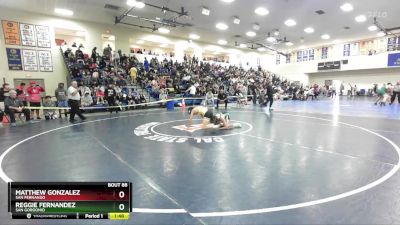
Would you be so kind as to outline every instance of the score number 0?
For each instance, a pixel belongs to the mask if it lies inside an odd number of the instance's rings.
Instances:
[[[120,199],[123,199],[125,196],[125,192],[124,191],[120,191],[118,195]],[[119,203],[119,210],[122,211],[124,210],[125,206],[125,205],[121,203],[120,205]]]

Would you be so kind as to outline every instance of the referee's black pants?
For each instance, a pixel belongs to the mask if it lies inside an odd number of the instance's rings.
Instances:
[[[70,121],[74,121],[75,115],[78,115],[81,120],[85,120],[86,118],[87,117],[83,116],[80,110],[79,105],[80,101],[78,100],[70,100],[72,99],[68,100],[68,103],[71,109],[70,114]]]

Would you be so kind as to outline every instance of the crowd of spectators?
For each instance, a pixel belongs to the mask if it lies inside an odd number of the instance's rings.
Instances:
[[[120,110],[134,109],[135,105],[148,102],[151,98],[155,100],[164,100],[175,97],[196,98],[204,98],[203,104],[219,107],[220,103],[227,107],[228,102],[234,101],[241,105],[245,105],[251,102],[272,108],[274,100],[314,100],[321,96],[334,97],[338,94],[343,95],[344,90],[343,83],[338,90],[334,85],[316,85],[306,86],[298,82],[293,82],[265,70],[260,67],[246,70],[236,66],[222,66],[201,61],[195,57],[185,56],[183,62],[179,62],[168,59],[159,60],[159,57],[145,58],[141,63],[135,55],[128,56],[119,50],[114,52],[109,45],[104,49],[102,56],[97,52],[97,48],[93,48],[91,55],[82,52],[83,45],[78,47],[74,44],[73,48],[67,48],[63,53],[69,72],[69,80],[77,81],[77,88],[80,98],[80,106],[85,107],[91,107],[90,112],[97,108],[101,110],[109,106],[118,106]],[[62,82],[54,92],[55,97],[47,96],[42,100],[40,96],[45,90],[34,82],[30,82],[29,87],[22,83],[16,88],[17,110],[12,111],[6,107],[6,114],[23,113],[28,117],[40,119],[39,109],[22,111],[29,101],[29,106],[68,107],[67,91]],[[400,98],[400,81],[395,85],[387,84],[378,89],[377,85],[368,92],[378,97],[375,104],[393,103],[396,97]],[[67,110],[44,110],[43,114],[47,120],[59,117],[64,113],[67,118]],[[10,88],[8,84],[4,84],[0,91],[0,102],[4,102],[5,97],[9,95]],[[350,85],[348,96],[361,95],[356,85]],[[11,122],[16,123],[13,114]]]

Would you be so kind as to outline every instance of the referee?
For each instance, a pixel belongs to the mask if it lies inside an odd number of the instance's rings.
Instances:
[[[81,120],[85,120],[86,118],[80,111],[79,104],[80,106],[80,94],[77,87],[77,82],[72,80],[71,85],[68,89],[68,103],[71,109],[70,114],[70,122],[75,122],[75,114],[77,114],[80,118]]]

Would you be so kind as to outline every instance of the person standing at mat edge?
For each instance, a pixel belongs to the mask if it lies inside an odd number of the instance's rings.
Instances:
[[[30,108],[31,107],[41,107],[41,92],[42,92],[46,91],[38,84],[37,85],[35,81],[30,81],[30,87],[27,88],[28,98]],[[35,108],[37,109],[31,109],[31,115],[32,119],[34,116],[35,111],[36,113],[36,119],[40,120],[41,118],[39,114],[39,109]]]
[[[117,112],[115,113],[118,113],[118,109],[114,106],[116,106],[116,97],[117,95],[115,89],[113,88],[113,84],[109,84],[108,88],[105,91],[106,100],[107,100],[109,108],[110,113],[111,115],[114,110]]]
[[[80,99],[81,98],[77,87],[77,82],[72,80],[71,85],[68,89],[68,103],[71,109],[70,114],[70,122],[75,122],[75,114],[76,114],[81,118],[79,119],[84,120],[87,118],[82,115],[82,114],[79,107]]]

